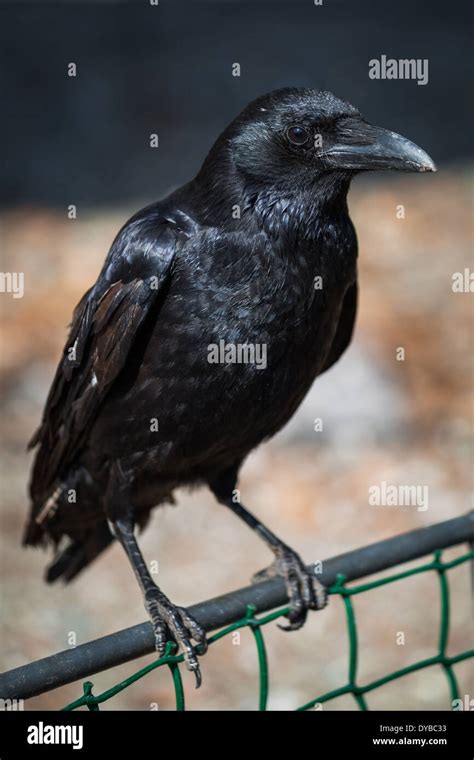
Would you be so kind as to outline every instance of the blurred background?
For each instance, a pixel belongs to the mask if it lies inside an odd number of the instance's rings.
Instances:
[[[19,548],[28,503],[26,492],[31,457],[24,449],[37,423],[61,351],[74,305],[95,279],[116,231],[133,212],[194,176],[213,140],[250,99],[274,88],[293,85],[328,89],[357,106],[370,121],[399,132],[422,146],[439,165],[437,175],[376,175],[355,179],[348,202],[359,237],[361,297],[355,341],[341,360],[316,382],[300,410],[283,432],[248,458],[240,483],[244,501],[309,562],[467,512],[472,488],[473,356],[472,308],[468,292],[453,293],[452,275],[472,266],[472,20],[467,2],[419,1],[324,0],[320,7],[308,2],[227,2],[219,3],[93,3],[3,4],[0,8],[0,67],[2,164],[0,234],[1,272],[24,272],[24,298],[0,292],[2,357],[1,398],[2,493],[0,549],[1,669],[9,669],[68,647],[73,632],[78,644],[145,620],[140,595],[122,550],[114,546],[70,587],[47,587],[41,579],[47,558],[43,552]],[[203,491],[178,493],[178,506],[157,510],[141,542],[148,560],[160,559],[160,584],[173,600],[185,606],[247,584],[251,575],[271,560],[261,542]],[[360,683],[365,683],[435,652],[439,617],[437,578],[423,575],[355,599],[360,629]],[[347,646],[341,599],[335,599],[325,612],[312,616],[302,631],[287,635],[273,625],[266,629],[271,672],[270,709],[290,709],[346,682]],[[203,688],[196,693],[185,675],[189,706],[195,709],[254,709],[256,702],[256,657],[250,633],[236,647],[229,637],[211,649],[203,663]],[[446,709],[450,700],[443,672],[431,667],[369,694],[371,709]],[[472,606],[466,566],[452,572],[453,600],[450,654],[472,647]],[[146,710],[156,701],[162,710],[173,707],[168,674],[160,670],[123,692],[108,707]],[[429,508],[369,506],[368,488],[381,482],[429,486]],[[429,82],[368,79],[368,60],[381,57],[428,59]],[[28,701],[26,708],[58,708],[82,693],[79,683]],[[99,693],[152,659],[146,658],[92,678]],[[474,694],[472,663],[456,666],[461,693]],[[354,702],[348,696],[327,704],[324,709],[354,709]],[[150,148],[151,133],[159,134],[159,149]],[[231,76],[234,62],[241,64],[241,77]],[[76,63],[77,76],[68,77],[68,64]],[[315,418],[323,419],[323,431],[314,431]],[[68,218],[69,206],[76,205],[77,219]],[[405,632],[405,645],[396,644],[399,631]],[[405,349],[405,361],[396,360],[399,347]]]

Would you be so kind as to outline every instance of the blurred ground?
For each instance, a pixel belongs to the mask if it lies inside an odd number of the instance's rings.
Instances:
[[[390,178],[371,183],[355,182],[349,201],[360,243],[361,301],[355,342],[339,363],[316,382],[303,407],[280,435],[253,454],[244,468],[241,484],[243,500],[308,560],[330,556],[414,528],[466,513],[472,485],[472,311],[468,293],[452,293],[452,274],[470,266],[471,207],[469,174],[454,170],[427,177]],[[9,669],[67,647],[70,631],[81,643],[146,619],[135,580],[119,548],[114,547],[69,588],[46,587],[41,579],[47,557],[40,551],[21,551],[19,544],[27,507],[26,488],[30,458],[24,447],[36,425],[64,341],[73,306],[95,278],[115,232],[135,208],[90,214],[69,221],[64,214],[23,209],[1,217],[2,270],[25,272],[25,298],[17,299],[2,293],[2,433],[3,491],[0,540],[2,669]],[[160,558],[160,584],[173,600],[188,605],[246,584],[253,572],[269,563],[268,553],[248,529],[216,504],[208,492],[179,493],[178,506],[158,510],[141,542],[148,560]],[[356,597],[356,608],[360,631],[360,683],[366,682],[435,652],[439,615],[437,579],[424,575]],[[347,644],[341,600],[334,598],[328,610],[312,616],[302,632],[287,635],[272,625],[265,630],[270,662],[270,709],[290,709],[346,682]],[[256,656],[250,634],[242,634],[240,646],[228,638],[211,648],[203,663],[203,688],[195,693],[190,676],[185,675],[189,706],[198,709],[253,709],[256,704]],[[367,696],[370,707],[384,709],[444,709],[450,704],[446,678],[440,670],[431,668],[393,683]],[[455,653],[472,646],[471,599],[466,566],[452,572],[452,626],[449,652]],[[168,671],[159,670],[119,695],[107,708],[147,709],[157,701],[161,710],[173,707]],[[368,506],[368,487],[383,482],[429,486],[429,508]],[[27,708],[58,708],[82,693],[79,683],[27,702]],[[97,694],[149,661],[150,657],[93,677]],[[473,694],[473,668],[469,661],[457,667],[461,693]],[[354,709],[353,700],[344,698],[325,705],[325,709]],[[323,432],[314,432],[314,419],[323,419]],[[405,361],[396,361],[397,348],[405,348]],[[396,645],[396,635],[405,632],[405,646]],[[399,204],[405,207],[405,219],[396,218]]]

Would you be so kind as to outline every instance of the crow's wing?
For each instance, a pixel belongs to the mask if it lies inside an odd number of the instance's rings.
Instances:
[[[54,486],[74,460],[85,441],[102,402],[127,362],[135,340],[143,328],[148,317],[158,309],[171,274],[173,258],[190,234],[191,220],[183,215],[165,217],[156,211],[145,209],[129,221],[115,239],[97,282],[83,297],[75,309],[70,334],[48,396],[41,424],[29,446],[39,445],[30,486],[33,507],[31,519],[34,520]]]
[[[338,360],[349,345],[352,337],[357,310],[358,292],[358,287],[357,282],[348,288],[345,295],[335,335],[328,355],[320,373],[321,374],[327,370]]]

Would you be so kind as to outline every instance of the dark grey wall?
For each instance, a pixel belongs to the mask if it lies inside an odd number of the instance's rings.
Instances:
[[[437,0],[326,0],[317,8],[312,1],[189,3],[161,0],[157,8],[145,1],[132,4],[90,3],[1,5],[0,9],[1,105],[0,133],[4,158],[0,191],[0,202],[7,205],[23,203],[57,205],[149,201],[192,176],[219,131],[252,97],[279,86],[300,85],[327,88],[357,105],[369,119],[392,128],[421,143],[437,162],[464,159],[471,151],[472,112],[471,21],[468,2]],[[410,81],[375,81],[368,79],[368,60],[383,54],[397,58],[429,58],[429,81],[425,87]],[[148,146],[148,134],[159,132],[160,148],[154,152]],[[65,67],[72,61],[78,65],[78,78],[68,78]],[[231,76],[231,63],[237,61],[243,66],[241,78]]]

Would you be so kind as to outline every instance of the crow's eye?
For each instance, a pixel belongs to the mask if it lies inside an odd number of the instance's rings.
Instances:
[[[293,144],[298,145],[302,145],[309,141],[310,135],[307,129],[299,125],[295,125],[288,128],[287,133],[288,140]]]

